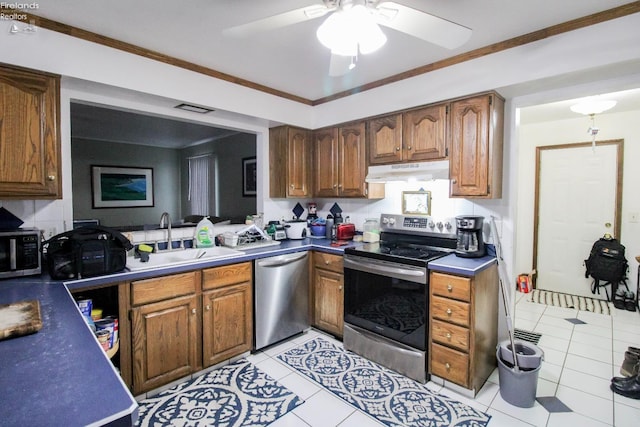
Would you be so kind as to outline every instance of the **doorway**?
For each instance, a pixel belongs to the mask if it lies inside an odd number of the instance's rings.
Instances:
[[[588,257],[592,244],[606,233],[620,240],[621,218],[623,157],[623,140],[599,141],[595,149],[588,143],[579,143],[536,147],[536,173],[534,229],[533,266],[536,271],[536,288],[581,296],[593,297],[590,286],[592,279],[585,278],[584,260]]]

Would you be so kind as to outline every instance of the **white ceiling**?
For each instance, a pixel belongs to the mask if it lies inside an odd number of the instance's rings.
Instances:
[[[168,55],[284,92],[311,100],[315,100],[479,48],[631,2],[626,0],[397,0],[397,2],[465,26],[473,30],[470,40],[460,48],[448,50],[385,27],[388,42],[381,50],[369,55],[361,55],[355,69],[340,77],[328,77],[330,52],[318,42],[314,34],[324,17],[282,28],[270,30],[247,38],[225,37],[221,32],[227,28],[313,4],[321,4],[321,0],[192,0],[181,2],[173,0],[42,0],[34,14]]]
[[[523,0],[395,0],[403,4],[471,28],[473,32],[469,41],[458,49],[448,50],[384,27],[388,42],[379,52],[360,57],[356,68],[342,77],[328,77],[330,53],[316,40],[315,31],[325,17],[283,28],[270,30],[245,39],[225,37],[221,32],[227,28],[313,4],[321,4],[323,0],[190,0],[183,2],[163,0],[90,0],[42,0],[32,12],[39,16],[155,51],[309,100],[314,100],[380,80],[463,53],[594,13],[632,2],[623,0],[540,0],[535,2]],[[142,143],[168,147],[182,147],[227,136],[231,131],[176,121],[161,123],[159,118],[133,115],[117,110],[106,111],[90,106],[76,104],[73,110],[72,132],[74,137]],[[521,110],[521,123],[576,117],[568,108],[575,100],[529,107]],[[640,109],[640,90],[617,93],[618,104],[612,112]]]

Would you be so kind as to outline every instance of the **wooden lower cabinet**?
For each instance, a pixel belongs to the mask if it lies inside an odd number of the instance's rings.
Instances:
[[[252,282],[252,262],[247,262],[131,282],[129,290],[131,306],[130,336],[131,342],[131,373],[123,372],[132,378],[132,392],[137,395],[156,388],[247,351],[251,351],[253,332]]]
[[[132,309],[133,363],[133,389],[136,394],[150,390],[190,374],[198,366],[197,343],[198,318],[197,301],[196,295],[192,295],[144,305]]]
[[[498,281],[497,266],[493,265],[472,277],[461,276],[436,272],[430,272],[430,325],[429,348],[429,373],[470,390],[475,396],[497,365],[496,359],[498,306]]]
[[[340,337],[343,335],[344,301],[344,281],[342,256],[335,255],[317,252],[314,252],[312,259],[313,265],[312,271],[313,277],[313,298],[314,326]]]
[[[241,353],[251,350],[253,337],[252,272],[251,263],[245,263],[204,270],[203,275],[203,289],[214,289],[204,292],[202,296],[203,312],[202,336],[203,346],[203,366],[207,367],[223,361]]]

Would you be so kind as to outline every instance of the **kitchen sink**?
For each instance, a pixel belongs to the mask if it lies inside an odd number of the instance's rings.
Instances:
[[[189,249],[156,253],[149,254],[149,262],[141,262],[139,258],[127,257],[127,268],[131,271],[135,271],[144,270],[162,267],[172,266],[188,264],[200,261],[222,259],[244,255],[244,252],[226,247],[217,246],[209,248],[205,248]]]

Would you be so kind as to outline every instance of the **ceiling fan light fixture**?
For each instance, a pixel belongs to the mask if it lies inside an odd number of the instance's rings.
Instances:
[[[356,5],[348,9],[338,10],[328,17],[318,29],[316,33],[318,40],[333,53],[344,56],[356,56],[359,50],[361,54],[366,54],[374,52],[385,44],[387,39],[371,14],[363,5]]]

